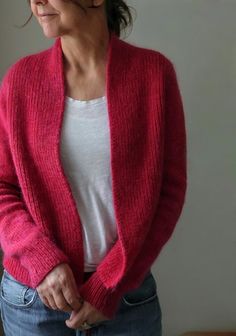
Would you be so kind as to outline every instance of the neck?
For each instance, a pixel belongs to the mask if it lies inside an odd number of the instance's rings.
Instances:
[[[87,73],[97,68],[100,64],[105,62],[107,55],[107,53],[110,37],[109,31],[104,31],[100,34],[98,30],[96,34],[79,34],[76,36],[61,36],[61,43],[64,60],[64,65],[68,70],[83,73]]]

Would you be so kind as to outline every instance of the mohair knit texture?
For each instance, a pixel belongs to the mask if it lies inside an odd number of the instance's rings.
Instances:
[[[50,48],[23,57],[9,67],[2,81],[0,92],[0,241],[3,254],[3,267],[18,280],[34,289],[57,264],[68,263],[72,270],[81,296],[109,318],[113,318],[124,293],[138,287],[146,274],[171,236],[181,214],[185,199],[186,187],[186,134],[183,105],[175,68],[171,60],[161,52],[128,43],[112,33],[108,44],[106,70],[106,93],[109,118],[112,184],[115,216],[118,230],[118,238],[92,276],[83,284],[83,275],[84,265],[81,221],[71,189],[62,167],[60,156],[60,138],[65,100],[65,82],[61,38],[58,37]]]

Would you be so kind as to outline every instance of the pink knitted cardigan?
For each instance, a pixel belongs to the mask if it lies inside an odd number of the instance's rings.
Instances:
[[[110,318],[114,317],[120,301],[124,293],[138,286],[156,259],[165,243],[169,240],[182,211],[186,190],[186,133],[182,100],[173,63],[161,52],[141,47],[122,40],[113,33],[109,41],[106,70],[106,92],[109,117],[112,183],[115,215],[118,232],[117,240],[89,279],[83,283],[84,264],[81,222],[72,193],[61,164],[59,147],[65,99],[65,81],[63,69],[63,56],[60,37],[56,38],[54,44],[49,48],[21,58],[9,68],[3,79],[0,91],[0,242],[3,253],[3,267],[17,279],[28,286],[35,288],[56,265],[66,262],[71,266],[81,296]]]

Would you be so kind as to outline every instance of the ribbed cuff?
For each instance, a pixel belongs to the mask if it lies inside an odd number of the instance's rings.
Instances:
[[[59,264],[64,262],[69,264],[69,259],[48,237],[44,236],[43,238],[35,242],[25,251],[25,255],[21,257],[21,262],[23,266],[27,269],[30,275],[31,282],[31,286],[35,289],[44,278],[53,268]]]
[[[88,302],[110,319],[114,318],[117,310],[118,310],[122,295],[117,289],[108,289],[104,286],[99,277],[97,272],[94,273],[85,283],[80,286],[79,292],[83,299]]]

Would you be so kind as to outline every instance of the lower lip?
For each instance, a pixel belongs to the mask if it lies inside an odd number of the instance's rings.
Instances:
[[[41,21],[49,21],[57,15],[46,15],[44,16],[40,16]]]

